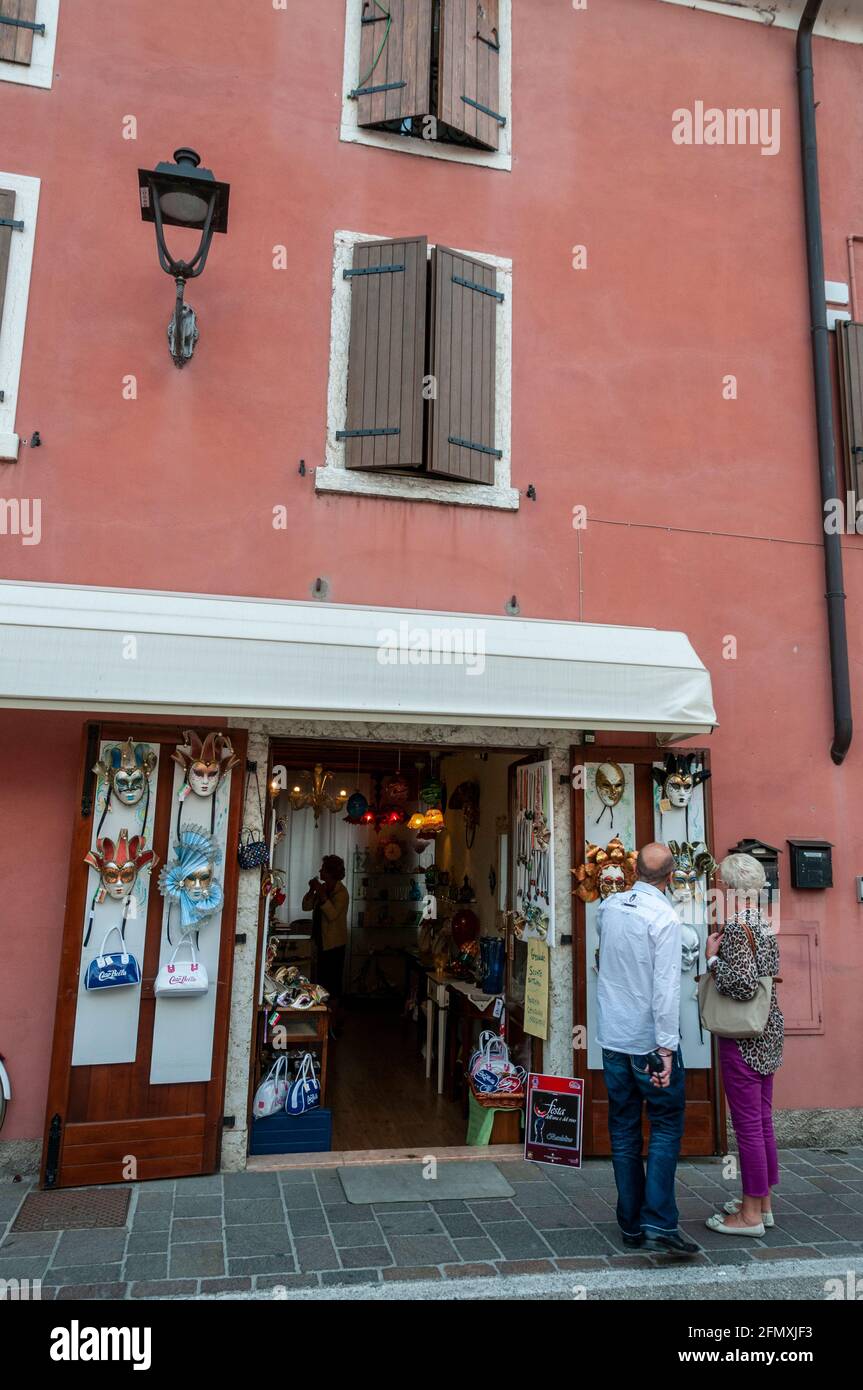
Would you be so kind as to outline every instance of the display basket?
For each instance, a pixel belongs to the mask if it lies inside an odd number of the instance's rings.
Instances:
[[[523,1089],[516,1091],[486,1092],[479,1091],[474,1085],[472,1076],[468,1078],[472,1097],[480,1107],[499,1110],[519,1110],[523,1108],[525,1101],[525,1093]]]

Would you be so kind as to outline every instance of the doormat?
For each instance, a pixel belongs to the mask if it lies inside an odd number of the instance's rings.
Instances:
[[[33,1192],[26,1197],[11,1228],[13,1232],[55,1231],[125,1226],[132,1190],[111,1189],[99,1189]]]
[[[496,1198],[513,1197],[514,1190],[492,1162],[470,1161],[439,1162],[435,1178],[424,1177],[427,1166],[419,1159],[415,1164],[395,1164],[341,1167],[337,1169],[348,1203],[361,1205],[378,1203],[419,1202]]]

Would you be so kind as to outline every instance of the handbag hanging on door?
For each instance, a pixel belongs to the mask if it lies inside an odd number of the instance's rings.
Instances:
[[[84,982],[86,991],[96,991],[121,987],[140,985],[141,977],[139,963],[127,950],[120,926],[115,925],[105,934],[98,954],[88,967]],[[108,940],[114,932],[119,936],[122,948],[120,952],[106,953],[105,948]]]
[[[162,965],[156,977],[154,985],[155,996],[168,996],[183,997],[203,995],[208,992],[209,984],[206,968],[198,960],[194,942],[189,934],[185,934],[174,949],[169,961]],[[188,943],[190,951],[190,960],[177,963],[176,957],[184,943]]]
[[[717,1036],[737,1040],[751,1039],[762,1035],[766,1026],[771,1006],[773,976],[759,976],[757,989],[753,998],[745,1001],[737,1000],[721,993],[718,989],[713,972],[708,969],[699,979],[697,987],[699,1012],[703,1027]],[[757,959],[757,949],[751,928],[745,923],[740,923],[746,933],[753,957]]]
[[[260,837],[256,839],[258,831],[245,826],[241,831],[238,844],[238,861],[241,869],[247,870],[269,866],[269,855],[268,846],[264,837],[264,813],[259,783],[255,772],[255,785],[259,804],[260,818]],[[247,804],[249,785],[252,774],[251,768],[247,767],[247,774],[243,806]]]

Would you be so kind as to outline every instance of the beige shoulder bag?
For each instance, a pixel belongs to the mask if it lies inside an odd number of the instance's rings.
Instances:
[[[709,968],[698,980],[698,1002],[702,1026],[717,1036],[739,1040],[754,1038],[763,1035],[770,1011],[773,977],[769,975],[759,977],[757,990],[752,999],[743,1001],[732,998],[719,992],[713,973]],[[754,958],[757,954],[755,941],[750,927],[745,923],[739,923],[745,930]]]

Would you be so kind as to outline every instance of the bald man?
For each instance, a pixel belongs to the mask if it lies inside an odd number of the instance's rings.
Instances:
[[[636,881],[631,891],[612,894],[601,904],[598,915],[599,957],[597,996],[597,1039],[603,1050],[603,1068],[609,1103],[608,1120],[618,1198],[617,1217],[624,1245],[693,1256],[700,1248],[681,1236],[675,1194],[676,1171],[684,1125],[685,1079],[680,1047],[681,923],[666,894],[675,863],[666,845],[651,842],[638,852]],[[642,1112],[646,1104],[650,1132],[646,1169],[642,1153]],[[651,1070],[647,1053],[661,1060],[661,1070]]]

